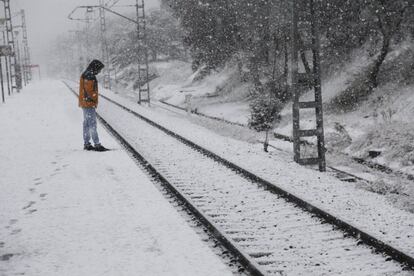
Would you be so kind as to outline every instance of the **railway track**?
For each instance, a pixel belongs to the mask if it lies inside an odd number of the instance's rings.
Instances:
[[[353,161],[366,167],[374,170],[378,172],[396,176],[412,181],[414,180],[414,175],[394,170],[391,168],[368,160],[360,158],[349,156]],[[370,183],[371,181],[355,175],[351,173],[341,170],[332,166],[327,166],[328,170],[332,171],[336,177],[342,181],[349,182],[364,181],[362,182]],[[231,125],[234,125],[247,128],[247,125],[229,121],[222,118],[212,116],[201,113],[196,110],[191,110],[191,113],[199,116]],[[170,109],[157,105],[158,107],[166,109],[174,112],[172,109],[180,110],[186,112],[185,108],[169,103],[165,101],[159,101],[161,103],[170,108]],[[281,134],[277,133],[273,133],[273,137],[278,140],[284,141],[288,142],[293,143],[293,138],[286,135]],[[305,139],[302,144],[312,146],[312,143],[308,142]],[[270,147],[276,148],[269,144]],[[258,142],[263,143],[263,140]]]
[[[272,184],[226,160],[106,97],[108,104],[102,109],[101,118],[102,122],[132,155],[135,159],[144,164],[150,174],[167,186],[176,197],[180,199],[221,242],[233,253],[252,275],[413,275],[414,262],[413,258],[384,243],[328,213],[288,193]]]

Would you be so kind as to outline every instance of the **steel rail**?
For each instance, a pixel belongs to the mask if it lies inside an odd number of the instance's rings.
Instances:
[[[405,265],[412,270],[414,270],[414,257],[411,256],[398,249],[359,229],[348,222],[338,218],[328,212],[323,210],[295,195],[251,172],[205,148],[200,146],[186,138],[172,131],[131,109],[101,94],[100,97],[128,112],[138,118],[178,140],[197,151],[245,177],[245,178],[262,186],[274,193],[279,195],[289,202],[294,203],[298,207],[305,211],[314,215],[326,222],[337,227],[351,236],[362,241],[365,244],[374,248],[379,252],[386,254],[396,261]],[[66,86],[76,94],[70,86],[65,82],[64,82]]]
[[[189,211],[192,214],[209,230],[211,235],[221,242],[224,247],[237,257],[238,260],[243,267],[254,276],[263,276],[268,275],[259,269],[259,265],[246,254],[225,235],[223,231],[220,229],[195,206],[189,198],[179,191],[142,155],[125,139],[103,118],[97,113],[97,118],[102,124],[119,142],[131,155],[148,173],[152,177],[175,196]],[[76,97],[79,95],[65,82],[63,82]]]
[[[414,175],[399,171],[394,170],[387,166],[372,162],[362,158],[354,157],[350,156],[350,158],[356,162],[365,166],[383,173],[389,174],[393,174],[397,176],[405,178],[412,181],[414,180]],[[191,113],[199,116],[218,121],[232,125],[236,125],[242,127],[247,127],[247,125],[234,122],[226,120],[222,118],[212,116],[201,113],[196,110],[191,110]],[[328,166],[326,167],[341,173],[346,174],[353,178],[367,182],[372,182],[368,180],[355,175],[336,168],[332,166]],[[293,143],[293,138],[287,135],[282,134],[274,132],[273,137],[280,140],[288,142]],[[182,107],[169,103],[165,101],[158,101],[165,105],[179,110],[186,111],[186,109]],[[314,144],[302,139],[301,143],[305,144],[303,145],[313,146]],[[270,145],[268,146],[275,148],[274,146]]]
[[[221,118],[204,114],[197,111],[197,109],[189,111],[193,114],[200,115],[198,116],[204,117],[218,121],[219,121],[232,125],[236,125],[242,127],[247,127],[245,124],[234,122]],[[185,108],[174,105],[162,100],[161,99],[161,103],[171,107],[185,111],[187,110]]]

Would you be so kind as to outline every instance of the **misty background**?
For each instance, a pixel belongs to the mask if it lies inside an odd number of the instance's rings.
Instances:
[[[68,19],[68,15],[77,5],[99,5],[99,0],[91,0],[87,1],[83,0],[16,0],[11,2],[12,13],[25,9],[26,13],[29,47],[30,45],[32,64],[41,64],[42,71],[47,74],[48,70],[49,53],[53,43],[57,37],[67,34],[71,30],[77,30],[79,23]],[[151,9],[158,8],[160,4],[158,0],[146,0],[146,9]],[[134,4],[136,0],[120,0],[118,5]],[[128,13],[128,8],[116,8],[121,13]],[[108,3],[115,2],[112,0],[107,0]],[[133,13],[135,8],[129,8]],[[111,14],[107,14],[109,19]]]

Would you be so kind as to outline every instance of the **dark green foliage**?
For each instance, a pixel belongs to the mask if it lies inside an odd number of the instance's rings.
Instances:
[[[236,56],[241,56],[239,64],[240,74],[243,81],[252,83],[282,102],[290,99],[289,87],[291,52],[291,26],[292,0],[161,0],[164,9],[147,13],[147,42],[151,60],[174,58],[183,58],[187,56],[185,49],[189,48],[194,72],[199,71],[197,78],[201,79],[213,70],[218,69]],[[374,61],[364,74],[360,75],[352,86],[336,100],[338,104],[347,108],[364,98],[380,83],[379,78],[388,54],[394,43],[398,43],[410,35],[414,37],[414,0],[313,0],[321,43],[321,60],[323,76],[335,71],[348,61],[352,51],[368,44]],[[121,69],[137,62],[137,46],[135,29],[119,20],[108,20],[108,36],[111,56],[116,67]],[[301,23],[299,27],[301,72],[311,72],[313,64],[309,54],[303,46],[310,44],[310,21],[309,0],[299,1],[298,15]],[[74,44],[76,40],[65,39],[60,41],[59,48],[69,60],[62,61],[71,69],[78,67],[79,59],[70,53],[85,51],[63,46]],[[95,26],[92,32],[96,37],[91,36],[90,44],[99,44],[99,26]],[[410,67],[406,67],[405,74],[400,74],[402,79],[410,79]],[[92,54],[99,56],[99,47],[97,47]],[[253,98],[257,96],[263,98],[263,93],[254,93]]]
[[[211,69],[217,68],[223,65],[238,51],[244,51],[253,53],[252,57],[254,62],[268,61],[271,34],[270,31],[270,0],[220,0],[216,1],[208,0],[164,0],[164,5],[169,6],[174,13],[179,19],[186,33],[184,40],[185,44],[191,48],[193,60],[193,69],[197,70],[202,64]]]
[[[245,58],[240,61],[248,73],[248,80],[256,87],[264,87],[253,93],[251,126],[261,130],[266,128],[266,112],[273,112],[271,106],[278,106],[272,103],[274,97],[277,101],[284,102],[290,99],[288,73],[291,55],[290,46],[292,1],[281,0],[162,0],[165,4],[169,5],[180,21],[186,32],[186,44],[191,48],[193,59],[193,69],[196,70],[202,67],[205,73],[222,65],[236,53],[241,53]],[[368,44],[372,49],[372,55],[376,58],[365,71],[355,79],[348,89],[333,101],[333,105],[343,110],[353,109],[358,102],[367,98],[378,84],[378,76],[394,39],[398,40],[410,33],[414,33],[414,27],[408,23],[414,22],[413,1],[405,0],[314,0],[319,34],[321,38],[321,51],[322,73],[327,74],[337,69],[346,62],[351,55],[352,51]],[[298,14],[301,22],[299,29],[300,44],[305,45],[311,42],[310,27],[311,16],[309,7],[310,1],[300,1]],[[309,74],[312,70],[312,61],[303,49],[300,53],[301,69]]]
[[[202,65],[206,65],[209,69],[213,69],[224,64],[234,53],[236,49],[236,29],[234,9],[231,8],[231,1],[224,0],[216,1],[174,0],[165,0],[163,5],[169,6],[174,13],[180,20],[182,26],[185,32],[184,43],[191,48],[193,60],[193,69],[196,70]]]
[[[250,103],[251,117],[249,120],[249,126],[257,131],[263,131],[271,129],[274,125],[280,118],[280,112],[283,107],[283,103],[277,98],[275,94],[261,88],[257,88],[256,90],[252,92],[253,99]]]
[[[365,5],[361,0],[330,0],[321,2],[320,19],[320,33],[325,35],[322,45],[322,50],[323,54],[322,58],[323,68],[326,68],[325,72],[329,72],[331,65],[336,65],[341,66],[342,62],[347,61],[347,56],[355,49],[363,45],[372,38],[375,33],[375,22],[366,18]]]
[[[291,99],[291,94],[289,90],[288,91],[288,87],[283,85],[280,80],[271,80],[265,84],[265,89],[277,99],[282,103],[285,103]]]
[[[352,82],[348,88],[332,101],[331,105],[342,111],[347,111],[355,108],[358,103],[366,99],[380,83],[379,78],[381,74],[381,70],[388,54],[390,52],[393,40],[401,40],[402,34],[404,30],[402,26],[404,22],[411,22],[413,15],[408,12],[413,10],[414,1],[398,0],[394,1],[376,0],[360,0],[347,3],[349,7],[356,6],[350,11],[358,11],[359,19],[357,22],[364,22],[362,28],[363,32],[360,32],[361,28],[355,26],[355,34],[344,37],[350,39],[348,43],[344,40],[338,39],[332,39],[337,43],[343,43],[345,49],[354,49],[358,44],[354,45],[352,41],[352,37],[360,37],[359,41],[364,42],[369,39],[375,43],[370,43],[376,53],[376,57],[366,70]],[[348,19],[343,25],[342,29],[352,26]],[[400,80],[407,79],[407,75],[401,74]],[[393,69],[388,67],[390,73],[400,71]],[[340,14],[348,15],[353,13],[352,12],[341,12]],[[382,78],[386,80],[389,76],[387,77],[388,72]]]
[[[162,9],[163,10],[155,10],[149,13],[147,20],[147,42],[149,51],[150,59],[155,62],[161,55],[168,58],[181,58],[183,49],[182,44],[183,34],[180,28],[179,23],[175,18],[170,15],[167,11]]]
[[[387,61],[382,65],[382,69],[379,73],[379,84],[384,85],[388,83],[394,83],[402,86],[414,84],[414,49],[409,48],[409,43],[407,46],[400,50],[399,55],[390,60]],[[328,106],[330,110],[333,110],[345,112],[356,108],[358,104],[367,99],[373,90],[368,76],[374,66],[374,62],[372,62],[357,76],[355,76],[352,82],[348,84],[348,88],[341,93],[336,97],[332,101]]]

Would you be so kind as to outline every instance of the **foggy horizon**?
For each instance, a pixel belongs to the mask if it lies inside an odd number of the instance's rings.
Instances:
[[[48,53],[56,38],[68,32],[68,31],[77,29],[80,23],[76,21],[69,20],[68,15],[77,5],[98,5],[100,0],[40,0],[36,1],[30,0],[16,0],[11,2],[11,8],[13,12],[13,24],[17,26],[21,23],[20,15],[16,13],[22,9],[25,9],[28,37],[28,41],[31,52],[31,59],[33,64],[40,64],[44,72],[47,72],[47,62],[49,57]],[[159,7],[159,0],[146,0],[146,10]],[[120,0],[117,5],[125,5],[134,4],[136,0]],[[127,8],[116,8],[121,13],[127,13]],[[115,2],[111,0],[104,1],[110,5]],[[115,18],[116,16],[108,14],[108,18]]]

